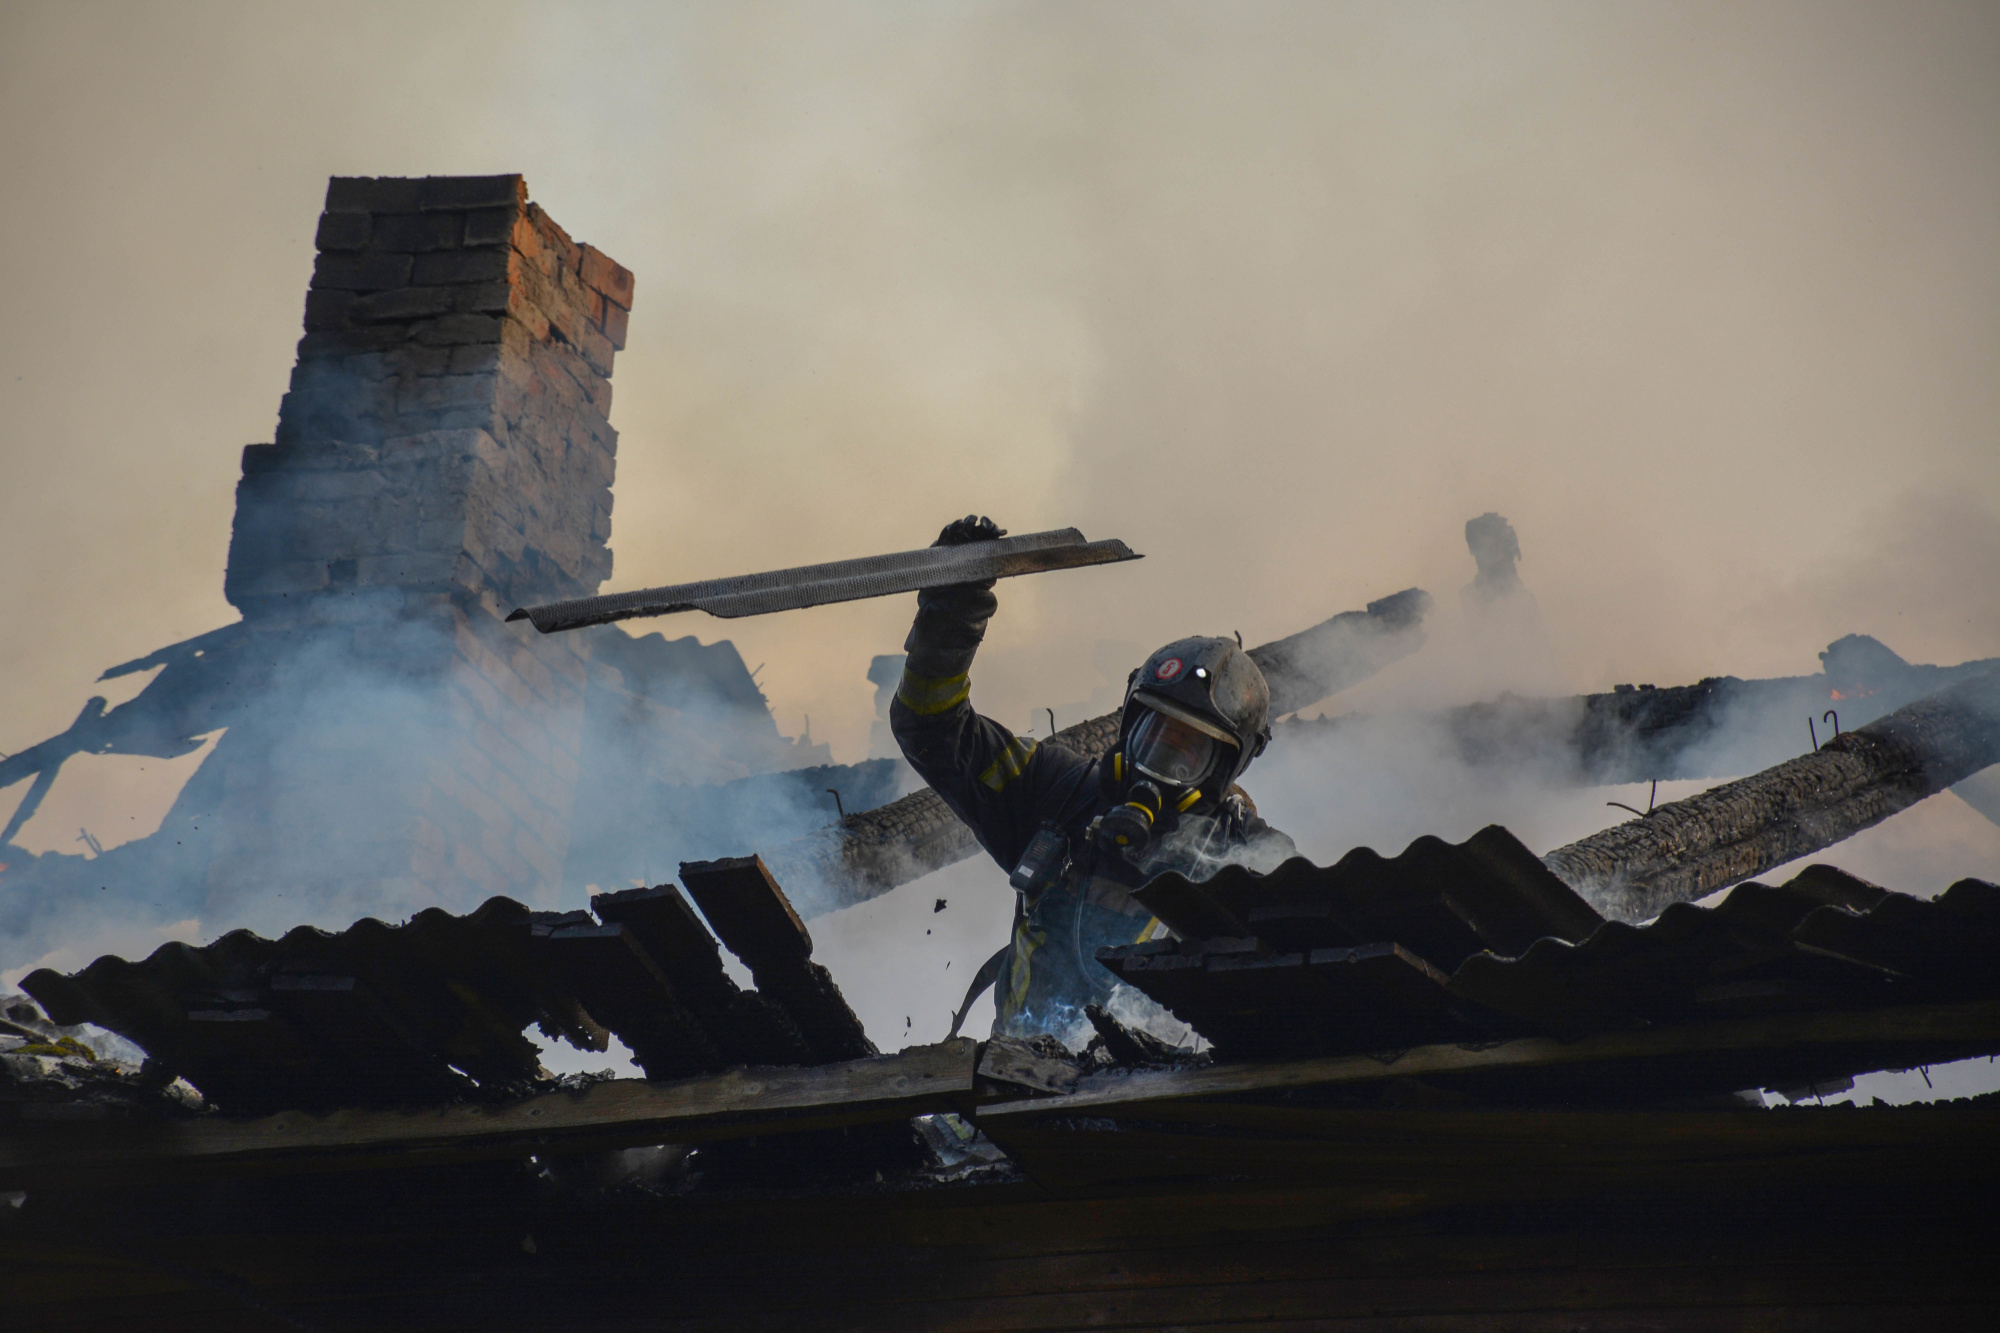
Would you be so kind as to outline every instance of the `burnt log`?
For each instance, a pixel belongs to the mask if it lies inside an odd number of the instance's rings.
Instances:
[[[810,915],[819,915],[864,901],[975,854],[980,848],[972,832],[928,786],[881,807],[857,813],[775,850],[766,859],[780,881],[791,885]],[[1341,613],[1301,633],[1247,650],[1271,684],[1273,717],[1298,710],[1372,676],[1383,667],[1414,652],[1426,641],[1420,625],[1432,602],[1428,593],[1412,588],[1368,604],[1366,611]],[[1107,753],[1116,741],[1120,714],[1112,713],[1059,730],[1049,741],[1092,759]]]
[[[1685,686],[1619,685],[1609,692],[1553,698],[1506,696],[1423,715],[1423,719],[1467,766],[1507,770],[1529,769],[1548,781],[1586,785],[1733,777],[1761,770],[1800,753],[1809,746],[1809,720],[1857,728],[1949,685],[2000,668],[2000,659],[1983,659],[1947,666],[1908,663],[1874,638],[1849,634],[1819,654],[1824,669],[1815,675],[1758,679],[1718,676]],[[1346,737],[1384,719],[1348,714],[1325,718],[1289,720],[1277,733],[1288,740]]]
[[[1992,671],[1948,687],[1854,731],[1844,732],[1814,752],[1686,799],[1550,852],[1544,860],[1551,870],[1607,916],[1627,920],[1649,919],[1674,902],[1689,902],[1840,841],[2000,761],[2000,671]]]

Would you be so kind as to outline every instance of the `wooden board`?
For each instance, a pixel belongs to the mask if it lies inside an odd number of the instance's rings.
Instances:
[[[810,934],[764,863],[756,856],[681,863],[681,879],[717,936],[754,973],[801,964],[810,958],[813,947]]]
[[[760,994],[780,1007],[806,1044],[812,1062],[850,1060],[874,1054],[876,1048],[825,968],[811,961],[812,939],[783,891],[760,859],[754,856],[681,864],[681,879],[724,944],[751,969]]]
[[[979,1109],[980,1122],[1016,1115],[1046,1114],[1055,1107],[1065,1114],[1096,1115],[1159,1101],[1386,1082],[1404,1078],[1425,1079],[1693,1057],[1712,1058],[1722,1053],[1793,1048],[1896,1045],[1961,1047],[1966,1054],[2000,1052],[2000,1002],[1985,1001],[1971,1004],[1909,1007],[1858,1013],[1794,1015],[1588,1037],[1570,1041],[1536,1037],[1479,1045],[1439,1044],[1374,1055],[1333,1056],[1294,1061],[1223,1063],[1187,1070],[1116,1072],[1086,1076],[1068,1097],[1050,1101],[996,1103]]]
[[[598,1083],[578,1093],[550,1093],[498,1108],[460,1105],[409,1111],[340,1111],[319,1117],[291,1111],[250,1121],[213,1118],[147,1126],[90,1125],[81,1132],[15,1133],[0,1141],[0,1188],[36,1188],[108,1176],[124,1180],[248,1171],[347,1170],[377,1166],[669,1143],[685,1143],[895,1120],[965,1106],[974,1090],[976,1044],[961,1038],[892,1055],[815,1068],[740,1069],[664,1085],[624,1079]]]
[[[595,895],[590,906],[601,921],[623,925],[673,980],[676,987],[691,1004],[728,1006],[739,990],[727,976],[721,962],[716,940],[710,935],[676,886],[670,884]]]
[[[547,965],[577,996],[594,1019],[624,1040],[649,1078],[672,1079],[722,1069],[729,1063],[702,1024],[681,1002],[672,983],[651,956],[621,924],[590,924],[557,928],[542,944]]]

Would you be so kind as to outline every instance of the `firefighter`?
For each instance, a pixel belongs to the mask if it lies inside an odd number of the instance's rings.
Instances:
[[[1094,960],[1097,947],[1133,943],[1165,932],[1131,892],[1155,876],[1172,871],[1199,881],[1229,863],[1266,873],[1297,852],[1290,839],[1262,821],[1236,780],[1269,740],[1269,689],[1259,668],[1232,639],[1197,637],[1181,639],[1154,652],[1129,678],[1116,744],[1099,760],[1016,735],[971,707],[969,669],[998,601],[988,580],[921,591],[890,719],[895,738],[908,762],[968,826],[1018,890],[1012,938],[980,971],[953,1025],[954,1036],[973,1000],[988,985],[996,986],[996,1035],[1066,1034],[1084,1020],[1083,1007],[1109,998],[1113,978]],[[946,526],[934,545],[955,545],[1005,536],[990,518],[970,516]]]

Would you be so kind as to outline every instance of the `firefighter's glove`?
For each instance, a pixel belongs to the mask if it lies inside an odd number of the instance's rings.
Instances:
[[[967,672],[985,632],[987,623],[998,606],[992,579],[922,590],[918,594],[918,614],[906,641],[907,670],[918,676],[937,680]],[[944,527],[933,546],[953,546],[1003,537],[1007,533],[988,517],[969,515]]]
[[[961,545],[983,540],[996,540],[1007,535],[1007,531],[999,527],[990,517],[968,515],[949,524],[943,528],[933,546],[945,547]]]

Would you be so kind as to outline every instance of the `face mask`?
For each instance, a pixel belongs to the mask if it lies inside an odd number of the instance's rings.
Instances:
[[[1149,709],[1134,727],[1126,746],[1126,757],[1137,772],[1175,787],[1189,787],[1200,781],[1209,771],[1218,749],[1217,740],[1180,720]]]

